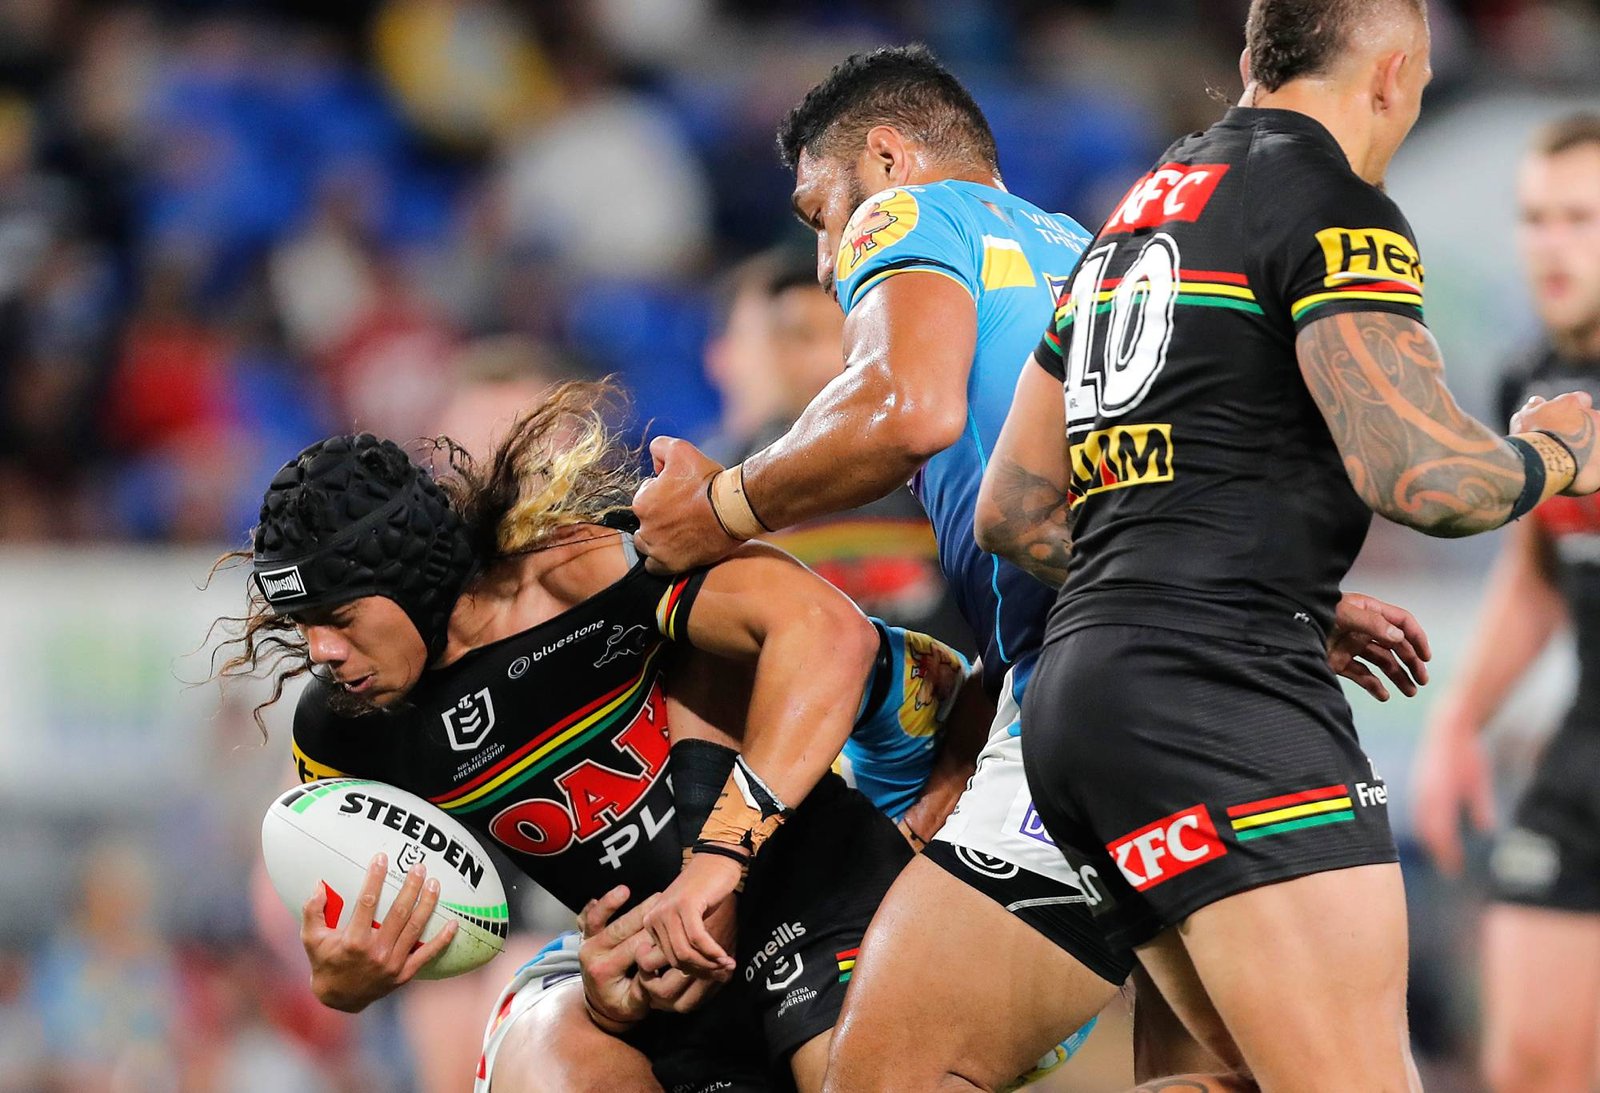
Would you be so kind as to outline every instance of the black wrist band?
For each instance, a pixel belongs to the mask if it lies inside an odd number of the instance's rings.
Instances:
[[[1531,444],[1517,436],[1507,436],[1507,441],[1520,456],[1524,464],[1525,481],[1521,492],[1513,504],[1506,523],[1519,519],[1533,509],[1542,499],[1546,483],[1547,473],[1543,458]]]
[[[725,857],[738,862],[743,866],[748,867],[750,860],[750,854],[716,842],[705,840],[699,840],[693,844],[690,850],[691,855],[704,853]]]

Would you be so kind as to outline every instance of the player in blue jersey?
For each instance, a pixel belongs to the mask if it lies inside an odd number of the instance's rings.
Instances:
[[[809,94],[782,127],[779,147],[796,172],[795,211],[818,235],[818,277],[845,309],[847,370],[824,390],[783,438],[726,471],[680,440],[660,439],[652,447],[659,475],[635,496],[642,546],[662,568],[678,569],[721,556],[741,540],[881,496],[909,480],[932,518],[947,579],[982,648],[984,679],[1001,704],[988,744],[955,813],[897,881],[864,943],[831,1057],[829,1083],[838,1089],[937,1088],[956,1078],[988,1089],[1002,1087],[1099,1012],[1128,976],[1132,953],[1107,946],[1087,910],[1103,894],[1092,871],[1078,872],[1064,859],[1035,816],[1021,769],[1016,706],[1035,659],[1054,590],[979,549],[972,534],[978,486],[1037,331],[1053,311],[1056,292],[1076,264],[1089,234],[1065,216],[1044,212],[1002,189],[992,134],[972,98],[923,48],[911,47],[852,57]],[[1138,1067],[1143,1075],[1222,1069],[1175,1025],[1147,1026]],[[1373,610],[1359,619],[1381,634],[1390,626]]]

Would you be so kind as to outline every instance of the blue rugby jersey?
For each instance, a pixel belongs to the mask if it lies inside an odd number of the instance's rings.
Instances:
[[[1091,236],[1066,215],[1048,213],[1003,190],[971,182],[948,180],[926,185],[890,189],[868,199],[853,215],[841,239],[835,274],[839,302],[847,315],[883,280],[904,272],[933,272],[957,281],[973,297],[977,314],[977,345],[967,388],[968,420],[963,439],[927,461],[911,484],[935,528],[941,566],[958,605],[981,650],[986,684],[996,691],[1006,670],[1017,666],[1014,686],[1019,695],[1037,653],[1055,592],[1012,565],[980,550],[973,535],[975,508],[981,477],[1008,411],[1020,371],[1036,345],[1039,331],[1051,321],[1056,300]]]

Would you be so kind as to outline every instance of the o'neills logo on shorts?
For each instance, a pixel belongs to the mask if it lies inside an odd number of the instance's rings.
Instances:
[[[306,595],[306,589],[298,565],[294,565],[286,568],[258,573],[257,579],[266,600],[271,603]]]
[[[1127,881],[1137,890],[1143,891],[1227,853],[1227,849],[1220,839],[1206,807],[1201,804],[1171,815],[1137,830],[1107,845],[1107,849]]]

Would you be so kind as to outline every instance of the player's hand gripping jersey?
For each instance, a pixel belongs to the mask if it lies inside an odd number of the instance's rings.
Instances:
[[[1074,513],[1074,569],[1050,623],[1051,637],[1094,622],[1141,624],[1291,646],[1319,642],[1329,630],[1341,580],[1364,541],[1371,514],[1349,483],[1337,449],[1296,365],[1294,337],[1306,324],[1344,311],[1385,311],[1422,319],[1423,269],[1410,227],[1390,198],[1358,177],[1325,127],[1290,111],[1236,108],[1211,129],[1177,142],[1116,207],[1077,270],[1035,357],[1065,385]]]
[[[977,310],[977,348],[967,385],[968,421],[962,440],[929,460],[911,484],[935,528],[942,568],[964,618],[979,641],[986,681],[994,692],[1007,669],[1020,664],[1019,687],[1042,639],[1043,621],[1054,593],[1017,568],[979,550],[972,529],[981,476],[1008,410],[1019,371],[1064,282],[1081,255],[1088,233],[1065,215],[1047,213],[1001,189],[955,180],[885,191],[865,201],[846,226],[836,263],[835,280],[839,303],[847,314],[888,278],[907,272],[930,272],[953,279],[971,294]]]

